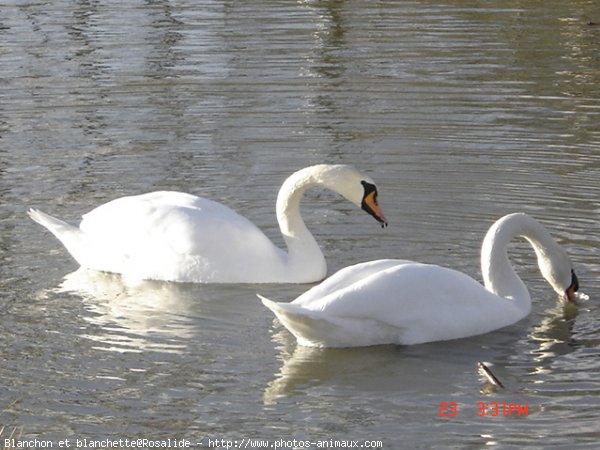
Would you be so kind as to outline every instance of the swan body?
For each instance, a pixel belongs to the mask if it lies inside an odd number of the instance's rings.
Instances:
[[[383,225],[388,224],[377,203],[377,191],[372,180],[348,165],[318,165],[302,169],[290,176],[283,184],[278,195],[276,208],[279,225],[288,248],[287,252],[274,245],[257,226],[228,207],[207,199],[179,192],[155,192],[116,199],[98,207],[85,215],[79,226],[73,226],[33,208],[29,212],[30,217],[53,233],[82,267],[99,271],[118,273],[130,278],[202,283],[285,282],[296,283],[318,281],[326,276],[325,259],[316,241],[306,227],[300,215],[300,201],[305,191],[312,187],[321,186],[337,192],[375,217]]]
[[[573,299],[578,286],[569,258],[540,224],[526,214],[516,213],[501,218],[490,228],[483,242],[481,260],[485,286],[465,274],[449,268],[403,260],[387,259],[358,264],[342,269],[320,284],[309,290],[290,303],[277,303],[259,296],[265,305],[272,310],[279,320],[297,339],[300,345],[319,347],[345,347],[393,344],[405,345],[460,338],[486,333],[513,324],[528,315],[531,309],[531,299],[525,286],[513,269],[507,257],[506,246],[511,239],[522,235],[531,243],[538,257],[538,263],[544,276],[558,293]]]

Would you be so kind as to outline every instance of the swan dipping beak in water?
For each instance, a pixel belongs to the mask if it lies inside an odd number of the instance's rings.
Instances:
[[[461,338],[486,333],[515,323],[528,315],[531,310],[530,294],[508,259],[507,246],[512,239],[519,236],[525,238],[533,247],[541,273],[562,299],[569,302],[588,297],[578,293],[579,283],[567,254],[554,240],[541,224],[526,214],[514,213],[503,217],[494,223],[484,238],[481,253],[481,266],[484,281],[483,285],[461,272],[431,264],[423,264],[413,261],[388,259],[372,261],[347,267],[337,272],[290,303],[276,303],[259,295],[262,301],[297,339],[300,345],[319,347],[348,347],[387,344],[405,345]]]

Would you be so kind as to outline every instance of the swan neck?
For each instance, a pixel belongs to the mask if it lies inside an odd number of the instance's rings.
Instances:
[[[302,268],[306,271],[308,267],[323,272],[321,277],[325,276],[326,268],[325,259],[318,244],[306,226],[300,212],[300,203],[305,192],[311,187],[324,184],[314,177],[312,166],[292,174],[283,184],[279,192],[276,205],[276,213],[281,232],[287,246],[289,263],[307,266]]]
[[[482,245],[481,264],[483,278],[485,287],[490,291],[502,297],[513,300],[520,308],[529,312],[531,308],[531,299],[527,288],[514,269],[508,257],[507,246],[515,237],[523,237],[531,244],[538,256],[543,253],[552,240],[549,234],[538,222],[526,215],[518,213],[506,216],[496,222],[489,230]]]
[[[534,249],[541,274],[559,295],[563,296],[573,282],[574,274],[572,270],[572,265],[566,253],[556,242],[543,226],[528,215],[521,213],[516,213],[504,217],[497,221],[490,229],[484,240],[482,251],[482,272],[486,287],[491,291],[505,297],[522,298],[530,305],[529,293],[509,262],[506,249],[507,245],[514,237],[519,236],[525,238]]]

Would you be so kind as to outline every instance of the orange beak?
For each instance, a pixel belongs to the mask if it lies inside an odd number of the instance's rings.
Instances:
[[[376,219],[380,223],[382,227],[387,227],[388,223],[382,210],[378,204],[377,199],[377,191],[372,191],[366,195],[363,199],[362,204],[362,208]]]

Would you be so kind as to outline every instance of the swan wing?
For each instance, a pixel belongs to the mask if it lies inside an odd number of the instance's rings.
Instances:
[[[361,263],[346,267],[338,271],[319,284],[313,287],[295,299],[294,304],[301,305],[306,308],[313,303],[319,303],[325,296],[339,292],[356,283],[366,279],[375,274],[396,266],[404,264],[411,263],[411,261],[395,259],[384,259]]]
[[[215,238],[237,238],[239,234],[265,236],[262,232],[250,221],[226,206],[210,200],[179,192],[155,192],[147,194],[120,198],[100,206],[84,215],[80,227],[85,234],[99,236],[109,235],[125,244],[139,241],[150,245],[165,244],[178,253],[199,253],[207,246],[217,244],[227,247],[228,240],[215,243]],[[156,238],[167,238],[163,241],[157,241]]]
[[[241,281],[245,278],[256,279],[260,277],[259,270],[265,271],[268,265],[277,266],[285,255],[251,222],[231,209],[217,202],[187,194],[175,192],[154,192],[147,194],[120,198],[100,206],[84,216],[80,226],[88,241],[94,245],[87,265],[95,269],[128,274],[138,278],[154,278],[178,281]],[[261,259],[261,265],[252,264],[256,259]],[[239,248],[245,249],[241,254]]]
[[[277,303],[257,294],[263,304],[273,312],[277,318],[296,338],[299,344],[308,347],[342,347],[365,346],[392,343],[399,343],[401,331],[397,328],[373,319],[331,316],[322,314],[316,311],[309,310],[293,303]]]
[[[415,343],[460,338],[485,333],[511,324],[523,317],[523,313],[511,300],[500,297],[488,291],[479,283],[464,273],[435,265],[412,263],[406,263],[374,274],[345,289],[332,294],[322,299],[320,310],[324,315],[373,321],[399,329],[399,343]]]
[[[310,302],[281,304],[275,309],[272,304],[264,303],[272,309],[281,321],[304,345],[323,346],[359,346],[383,344],[413,344],[432,341],[455,339],[484,333],[516,322],[523,316],[510,301],[490,293],[479,283],[463,273],[438,266],[402,261],[383,270],[377,271],[339,289],[331,291],[321,298],[312,298]],[[382,267],[389,263],[382,263]]]

